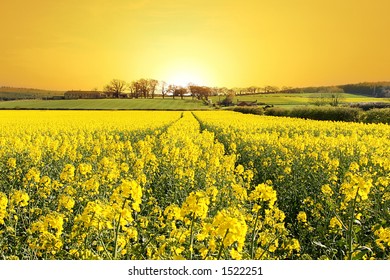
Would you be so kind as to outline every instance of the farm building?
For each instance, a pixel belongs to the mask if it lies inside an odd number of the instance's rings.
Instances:
[[[64,98],[67,99],[93,99],[104,98],[105,96],[105,94],[101,92],[97,91],[68,91],[64,93]]]

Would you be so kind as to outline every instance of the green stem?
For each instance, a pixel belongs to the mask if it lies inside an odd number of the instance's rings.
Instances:
[[[117,257],[117,244],[119,233],[120,224],[121,218],[122,216],[120,212],[119,215],[119,216],[117,224],[115,231],[115,235],[114,248],[114,259],[118,258]],[[124,201],[121,209],[123,210],[125,206],[126,202],[126,198]]]
[[[352,206],[351,215],[349,220],[349,224],[347,234],[348,252],[348,259],[351,260],[352,260],[352,256],[353,250],[352,251],[353,243],[352,233],[353,231],[353,225],[355,209],[356,202],[358,195],[358,193],[359,187],[356,192],[355,198],[354,198]]]
[[[267,252],[269,252],[269,248],[273,242],[279,238],[282,234],[283,233],[279,233],[273,240],[270,241],[272,242],[269,242],[265,249],[264,251],[263,249],[263,253],[259,256],[259,260],[261,259],[263,255]]]
[[[252,234],[251,245],[250,250],[250,254],[252,260],[254,256],[254,247],[256,231],[257,226],[260,212],[260,208],[257,212],[254,226]]]
[[[225,234],[221,242],[221,243],[218,255],[217,260],[221,260],[220,259],[222,252],[222,251],[224,247],[223,243],[229,231],[229,229],[227,229]]]
[[[90,229],[90,227],[88,227],[87,230],[86,237],[85,235],[84,242],[84,248],[87,248],[87,244],[88,244],[87,240],[89,235]],[[91,217],[91,221],[93,221],[95,214],[95,213],[94,211]],[[99,221],[98,224],[98,231],[100,227],[99,226]],[[81,235],[81,234],[82,233],[78,234]]]
[[[190,260],[194,259],[193,258],[193,238],[194,240],[193,231],[194,225],[195,215],[195,211],[192,215],[192,219],[190,231]]]
[[[103,247],[105,252],[110,260],[112,260],[111,255],[108,251],[105,245],[105,243],[104,243],[100,232],[99,231],[99,236],[98,234],[101,243]]]
[[[149,240],[147,242],[140,250],[140,254],[143,259],[146,260],[147,255],[145,258],[145,255],[143,253],[147,248],[147,247],[154,238],[155,240],[155,236],[149,236]]]

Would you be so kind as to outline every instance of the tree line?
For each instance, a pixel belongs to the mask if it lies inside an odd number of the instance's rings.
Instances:
[[[164,81],[159,81],[155,79],[148,79],[142,78],[129,83],[123,80],[118,79],[114,79],[104,86],[103,91],[107,97],[116,98],[155,98],[156,95],[162,96],[162,98],[170,97],[174,98],[178,97],[182,99],[186,96],[190,96],[195,99],[204,100],[208,100],[210,96],[217,95],[222,95],[230,98],[236,95],[266,94],[277,93],[319,93],[325,96],[329,93],[350,93],[366,95],[377,97],[390,97],[390,82],[366,83],[340,85],[336,86],[302,87],[286,87],[268,86],[260,87],[256,86],[227,88],[228,87],[215,87],[203,86],[190,83],[186,86],[181,86],[168,83]]]
[[[134,98],[154,98],[157,94],[162,96],[163,99],[168,96],[184,98],[185,95],[189,95],[194,98],[207,100],[215,92],[215,88],[210,87],[206,86],[199,86],[194,84],[190,84],[186,87],[166,83],[165,81],[160,81],[153,79],[143,79],[136,80],[129,83],[123,80],[115,79],[111,80],[109,84],[104,87],[103,91],[108,97],[117,98],[123,97]]]
[[[105,93],[107,97],[116,98],[124,97],[127,98],[153,98],[157,95],[159,95],[163,98],[169,96],[173,98],[177,97],[184,98],[184,96],[190,96],[202,100],[208,100],[210,96],[217,95],[231,96],[238,95],[245,95],[265,93],[276,93],[280,91],[279,87],[273,86],[257,87],[257,86],[229,88],[225,87],[212,87],[190,83],[186,86],[181,86],[168,83],[164,81],[159,81],[155,79],[146,79],[142,78],[129,83],[123,80],[118,79],[114,79],[104,86],[103,92]]]
[[[287,87],[282,88],[279,92],[286,93],[346,93],[357,94],[375,97],[390,97],[390,82],[375,82],[371,83],[365,82],[367,83],[348,84],[333,86],[306,87],[297,88]]]

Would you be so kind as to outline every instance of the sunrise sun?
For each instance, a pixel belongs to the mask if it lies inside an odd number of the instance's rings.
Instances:
[[[187,84],[193,83],[191,84],[201,85],[204,83],[203,82],[202,78],[198,75],[195,74],[188,71],[186,72],[180,72],[174,73],[169,77],[168,82],[175,85],[185,87],[189,85]]]

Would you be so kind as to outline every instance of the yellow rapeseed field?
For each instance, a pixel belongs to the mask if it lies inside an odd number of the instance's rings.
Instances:
[[[176,112],[22,111],[0,111],[0,259],[7,259],[289,259],[390,259],[390,126],[378,124],[337,123],[248,115],[232,112]]]

